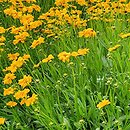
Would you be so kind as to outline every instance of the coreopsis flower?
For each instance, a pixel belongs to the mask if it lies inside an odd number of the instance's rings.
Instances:
[[[4,42],[6,40],[4,36],[0,36],[0,42]]]
[[[2,71],[11,71],[12,73],[16,72],[16,70],[22,66],[25,62],[25,60],[28,60],[29,56],[27,55],[22,56],[24,57],[20,57],[16,60],[13,60],[10,66],[9,67],[5,67],[7,68]]]
[[[16,61],[13,61],[11,65],[9,67],[5,67],[7,68],[3,70],[4,72],[9,71],[12,73],[15,73],[18,67],[17,66]]]
[[[12,53],[8,54],[8,59],[11,60],[17,60],[17,59],[19,55],[19,53],[10,54]]]
[[[38,20],[39,21],[30,22],[29,27],[27,27],[31,30],[36,28],[40,26],[41,24],[42,26],[42,21]]]
[[[83,49],[79,49],[78,51],[78,55],[84,55],[88,53],[89,51],[89,49],[85,48]]]
[[[25,53],[23,57],[21,57],[25,60],[28,60],[30,57],[30,55],[26,54]]]
[[[5,104],[8,106],[13,107],[17,105],[17,103],[13,101],[9,101],[9,102]]]
[[[44,38],[43,37],[39,37],[38,40],[34,40],[31,46],[32,49],[33,47],[33,49],[37,46],[43,43],[44,43]]]
[[[69,59],[71,55],[71,53],[68,53],[64,51],[58,54],[58,58],[64,62],[67,61],[68,63],[70,59]]]
[[[5,118],[1,117],[0,120],[0,125],[4,124],[5,122]]]
[[[86,1],[84,0],[76,0],[77,3],[82,6],[85,5],[87,5]]]
[[[25,62],[25,61],[23,57],[20,57],[16,60],[18,61],[12,61],[15,62],[16,65],[19,69]]]
[[[14,34],[18,34],[25,31],[25,27],[23,26],[17,27],[17,29],[14,25],[11,29],[11,33]]]
[[[36,0],[25,0],[27,3],[36,2]]]
[[[11,84],[13,79],[17,78],[16,77],[13,73],[9,73],[5,75],[3,82],[5,84]]]
[[[74,51],[71,53],[71,56],[75,57],[79,56],[79,53]]]
[[[62,6],[66,4],[67,4],[67,2],[73,1],[71,0],[56,0],[55,2],[56,6],[58,6],[62,5]]]
[[[33,4],[32,3],[32,8],[36,11],[40,12],[41,9],[40,6]]]
[[[6,96],[12,94],[14,94],[15,88],[10,87],[8,88],[7,89],[5,88],[4,87],[4,91],[3,95]]]
[[[96,36],[96,33],[93,29],[89,28],[84,30],[82,31],[81,31],[77,34],[79,34],[79,37],[84,37],[89,38],[87,37],[92,37]]]
[[[22,80],[21,78],[18,83],[18,84],[24,88],[29,85],[32,81],[32,78],[29,74],[28,76],[24,75]]]
[[[27,37],[29,37],[29,33],[27,32],[22,32],[17,35],[13,37],[15,37],[15,40],[13,40],[13,44],[15,45],[19,43],[20,42],[24,43]]]
[[[29,89],[25,89],[21,91],[20,90],[14,94],[14,96],[18,101],[18,99],[26,97],[28,93],[30,90]]]
[[[126,38],[130,36],[130,33],[124,34],[122,33],[118,35],[122,38]]]
[[[0,27],[0,34],[5,33],[5,31],[4,27]]]
[[[51,53],[48,57],[42,60],[43,63],[49,62],[53,61],[51,60],[54,59],[53,55]]]
[[[115,46],[108,49],[109,53],[110,52],[114,51],[122,45],[118,44],[116,45]]]
[[[119,0],[119,2],[126,2],[128,0]]]
[[[23,98],[20,103],[20,105],[21,105],[25,104],[26,100],[26,98]]]
[[[105,99],[103,100],[98,104],[97,103],[97,108],[101,109],[102,108],[105,106],[110,104],[110,101]]]
[[[35,103],[37,99],[38,99],[36,94],[33,94],[32,96],[25,101],[26,106],[29,106]]]
[[[29,25],[28,24],[34,20],[34,16],[30,15],[32,14],[26,14],[28,15],[24,14],[20,19],[20,23],[24,25],[25,26]]]

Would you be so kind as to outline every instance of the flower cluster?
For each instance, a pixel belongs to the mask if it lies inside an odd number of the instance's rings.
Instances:
[[[88,29],[84,29],[84,30],[79,32],[79,37],[84,37],[89,38],[87,37],[92,37],[96,36],[96,33],[93,29],[89,28]]]
[[[71,54],[70,52],[68,53],[64,51],[58,54],[59,61],[60,60],[64,62],[67,62],[65,61],[69,62],[70,60],[71,55],[73,57],[81,56],[87,54],[89,51],[89,49],[85,48],[84,49],[80,49],[76,52],[77,51],[73,51]]]

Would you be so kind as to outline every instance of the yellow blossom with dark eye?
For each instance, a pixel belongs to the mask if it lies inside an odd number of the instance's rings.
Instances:
[[[7,88],[4,88],[4,92],[3,95],[6,96],[14,93],[15,88],[9,87],[10,88],[5,89]]]
[[[108,49],[109,53],[110,52],[114,51],[122,45],[118,44],[116,45],[115,46]]]
[[[8,54],[8,59],[11,60],[17,60],[17,59],[19,55],[19,53],[10,54],[12,53]]]
[[[5,122],[5,118],[1,117],[0,118],[0,125],[4,124]]]
[[[29,85],[32,81],[32,78],[29,74],[28,76],[24,75],[22,80],[21,78],[18,83],[18,84],[24,88]]]
[[[13,107],[17,105],[17,103],[13,101],[9,101],[9,102],[5,104],[8,106]]]
[[[0,27],[0,34],[5,33],[5,31],[4,27]]]
[[[110,104],[110,101],[105,99],[103,100],[98,104],[97,103],[97,108],[101,109],[102,108],[105,106]]]
[[[11,84],[13,79],[17,78],[16,77],[13,73],[9,73],[5,75],[3,82],[5,84]]]
[[[79,34],[79,37],[87,37],[85,38],[89,37],[93,37],[96,36],[96,33],[93,29],[89,28],[87,29],[86,29],[82,31],[81,31],[77,34]]]
[[[26,97],[28,93],[30,90],[29,89],[25,89],[21,91],[20,90],[14,94],[14,96],[18,101],[18,99]]]
[[[89,49],[85,48],[83,49],[79,49],[78,52],[79,55],[84,55],[88,53],[89,51]]]

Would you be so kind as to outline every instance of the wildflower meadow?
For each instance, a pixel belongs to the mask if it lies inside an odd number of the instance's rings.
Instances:
[[[130,130],[130,0],[0,0],[0,130]]]

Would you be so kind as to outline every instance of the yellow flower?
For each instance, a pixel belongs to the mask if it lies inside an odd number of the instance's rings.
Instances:
[[[26,100],[27,99],[23,98],[20,103],[20,105],[21,105],[25,104]]]
[[[77,3],[82,6],[85,5],[86,5],[88,4],[84,1],[86,0],[76,0]]]
[[[27,32],[22,32],[17,35],[13,37],[15,37],[15,40],[13,40],[13,44],[15,45],[19,43],[20,42],[24,43],[27,37],[29,37],[29,33]]]
[[[110,101],[105,99],[103,100],[98,104],[97,105],[98,108],[100,109],[104,107],[105,106],[110,104]]]
[[[20,85],[24,88],[29,85],[30,82],[31,84],[32,78],[29,74],[28,76],[24,75],[22,80],[21,78],[18,83]]]
[[[1,116],[0,121],[0,125],[4,124],[5,122],[5,118],[2,118]]]
[[[0,36],[0,42],[4,42],[6,40],[4,36]]]
[[[20,90],[14,94],[14,96],[18,101],[18,99],[26,97],[28,92],[31,90],[27,89],[23,89],[25,90],[21,91]]]
[[[121,46],[122,45],[119,44],[115,45],[115,46],[108,49],[109,52],[111,52],[115,50]]]
[[[122,38],[126,38],[130,36],[130,33],[124,34],[122,33],[118,35]]]
[[[89,49],[85,48],[83,49],[79,49],[78,51],[78,55],[84,55],[88,53],[89,51]]]
[[[5,75],[4,79],[3,83],[4,81],[4,84],[11,84],[13,79],[17,78],[16,77],[13,73],[9,73]]]
[[[33,94],[32,97],[28,98],[25,102],[26,106],[30,106],[31,105],[35,102],[36,102],[37,98],[38,99],[36,94]]]
[[[28,24],[34,20],[34,16],[30,15],[32,14],[26,14],[28,15],[24,14],[20,19],[20,23],[24,25],[25,26],[29,25]]]
[[[19,55],[19,53],[16,53],[12,54],[8,54],[9,61],[10,60],[17,60],[17,59]]]
[[[21,57],[25,60],[28,60],[30,57],[30,55],[26,54],[25,53],[23,57]]]
[[[32,5],[33,9],[39,12],[40,12],[41,9],[40,6],[33,4]]]
[[[64,51],[58,54],[58,58],[64,62],[66,61],[69,62],[69,59],[71,55],[71,53],[68,53]]]
[[[38,40],[34,40],[31,46],[31,48],[33,48],[34,50],[34,48],[42,43],[44,43],[44,38],[43,37],[39,37]]]
[[[51,53],[48,57],[42,60],[43,63],[49,62],[53,61],[51,60],[54,59],[53,55]]]
[[[42,23],[39,19],[38,21],[30,22],[29,27],[30,30],[34,29],[40,26],[41,24],[42,26]]]
[[[77,34],[79,34],[79,37],[87,37],[85,38],[89,37],[93,37],[96,36],[96,33],[93,29],[89,28],[87,29],[86,29],[82,31],[81,31]]]
[[[17,103],[13,101],[9,101],[9,102],[5,104],[8,106],[13,107],[17,105]]]
[[[11,87],[7,88],[8,89],[4,88],[4,96],[8,95],[13,94],[15,89]]]
[[[0,27],[0,34],[5,33],[5,29],[2,27]]]
[[[71,53],[71,56],[76,57],[80,54],[79,53],[74,51]]]

